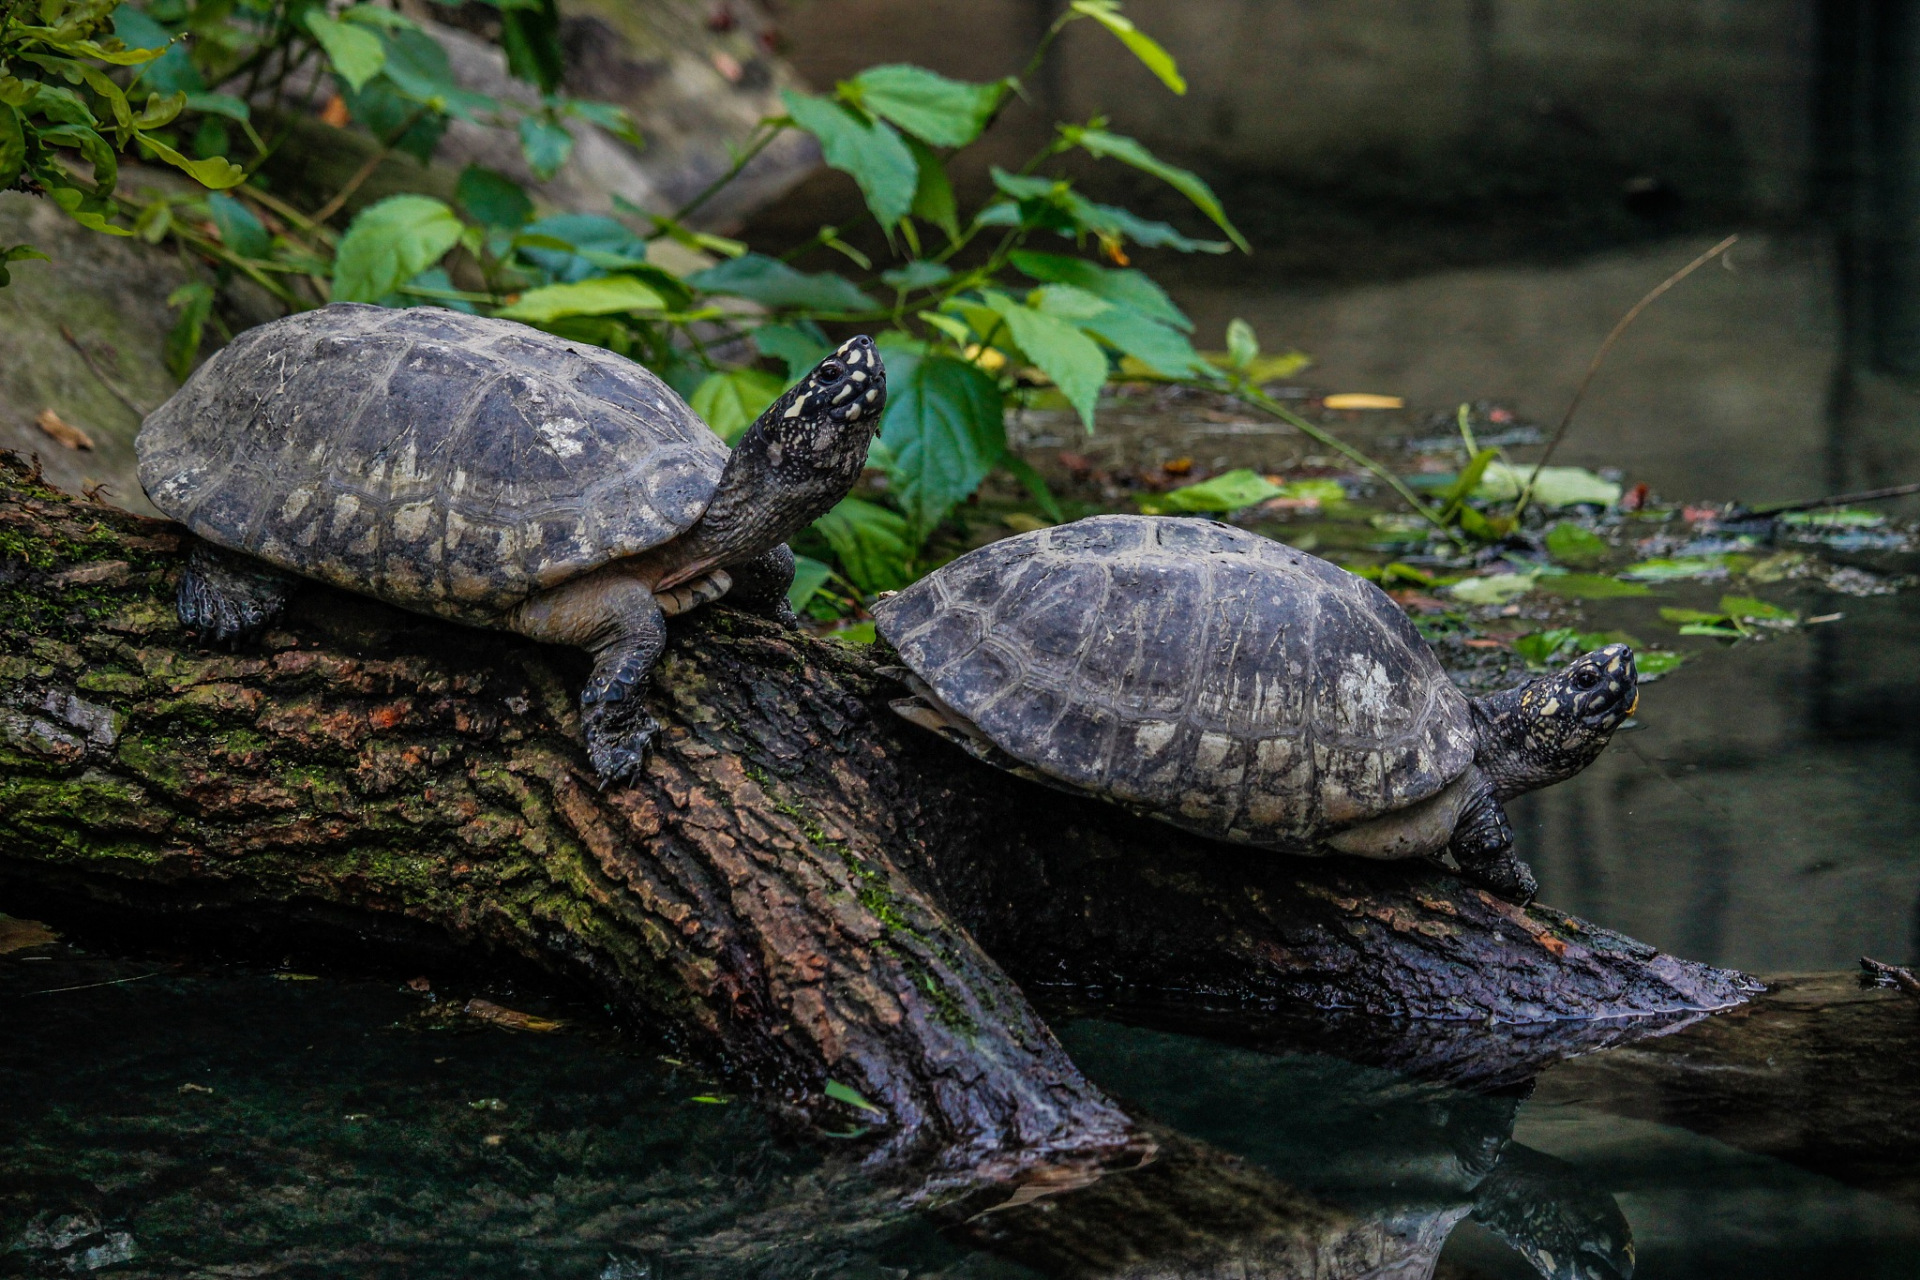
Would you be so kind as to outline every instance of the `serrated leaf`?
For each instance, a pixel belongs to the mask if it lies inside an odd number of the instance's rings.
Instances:
[[[1224,513],[1254,505],[1280,495],[1283,489],[1250,469],[1243,468],[1221,474],[1201,482],[1153,495],[1142,495],[1138,500],[1141,509],[1149,514],[1162,514],[1170,512],[1205,513]]]
[[[1004,318],[1009,332],[1031,362],[1054,383],[1077,412],[1086,428],[1091,432],[1100,389],[1106,381],[1109,365],[1103,350],[1074,323],[1026,305],[998,293],[988,293],[987,304]]]
[[[795,124],[818,139],[827,164],[851,175],[860,187],[868,205],[883,228],[891,228],[910,212],[919,183],[919,169],[913,154],[898,132],[884,121],[869,118],[838,102],[785,89],[781,95]]]
[[[811,321],[798,323],[765,325],[753,331],[752,338],[757,349],[764,355],[781,361],[785,367],[789,381],[796,381],[833,350],[833,345]]]
[[[952,269],[943,263],[921,260],[916,260],[882,273],[881,278],[883,282],[898,290],[904,291],[929,287],[943,282],[953,277]]]
[[[530,220],[534,211],[533,202],[519,184],[497,171],[477,165],[469,165],[462,171],[456,187],[455,200],[474,220],[485,226],[508,229],[520,228]]]
[[[1157,284],[1139,270],[1105,268],[1084,258],[1026,250],[1018,250],[1010,254],[1010,261],[1017,270],[1037,281],[1070,285],[1153,319],[1189,332],[1194,328],[1192,322]]]
[[[1007,83],[976,84],[953,80],[917,66],[890,64],[870,68],[853,77],[847,86],[852,103],[889,121],[932,146],[962,147],[977,139],[1008,91]]]
[[[386,48],[377,34],[363,27],[334,20],[317,7],[307,10],[304,24],[326,54],[332,69],[344,82],[357,91],[382,70],[387,62]]]
[[[816,520],[813,526],[831,546],[844,576],[865,593],[899,589],[912,581],[911,559],[913,547],[908,538],[908,522],[897,513],[861,499],[847,498]]]
[[[746,298],[771,307],[831,311],[861,311],[874,309],[878,304],[845,278],[833,273],[803,273],[779,260],[756,253],[747,253],[685,278],[687,284],[702,291]]]
[[[459,242],[463,227],[451,209],[440,200],[418,195],[395,195],[387,198],[359,212],[341,239],[336,254],[332,297],[337,301],[376,302],[435,263]]]
[[[665,301],[655,289],[630,275],[612,275],[580,281],[546,286],[524,292],[518,300],[496,313],[500,317],[540,324],[575,316],[597,316],[666,309]]]
[[[969,362],[891,347],[887,350],[888,398],[879,436],[892,458],[891,473],[900,504],[909,517],[916,540],[923,539],[959,503],[972,494],[1006,452],[1003,397],[995,381]]]
[[[717,371],[708,375],[688,400],[693,410],[713,431],[730,444],[734,444],[785,389],[786,381],[773,374],[751,367]]]
[[[917,166],[916,185],[910,209],[911,214],[940,228],[951,242],[960,236],[957,202],[943,161],[932,148],[912,137],[906,137],[906,142]]]
[[[1159,43],[1139,30],[1133,23],[1119,12],[1119,6],[1111,0],[1072,0],[1071,10],[1096,21],[1114,35],[1151,72],[1174,93],[1184,95],[1187,87],[1174,59]]]
[[[1114,307],[1080,323],[1085,330],[1096,335],[1153,372],[1172,378],[1184,378],[1213,375],[1212,366],[1195,350],[1186,336],[1178,330],[1128,309]]]
[[[521,119],[517,128],[523,155],[536,177],[545,182],[555,176],[571,155],[574,145],[573,135],[561,125],[537,117],[529,116]]]
[[[207,205],[223,244],[235,254],[243,259],[260,260],[267,258],[270,251],[271,239],[264,225],[246,206],[231,196],[217,193],[208,196]]]
[[[606,274],[607,268],[598,264],[619,259],[624,266],[647,259],[647,243],[622,222],[601,215],[581,214],[559,214],[526,224],[512,240],[520,258],[541,270],[547,277],[546,283],[567,283]]]
[[[1168,184],[1185,196],[1226,234],[1231,242],[1243,252],[1251,252],[1250,245],[1228,218],[1220,201],[1207,183],[1196,174],[1161,160],[1134,139],[1100,129],[1062,126],[1063,137],[1098,157],[1117,159]]]

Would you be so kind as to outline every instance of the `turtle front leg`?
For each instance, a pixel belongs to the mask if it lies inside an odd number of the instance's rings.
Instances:
[[[533,639],[585,648],[594,654],[595,666],[580,696],[584,734],[589,756],[602,788],[632,779],[642,766],[648,745],[661,726],[644,709],[646,682],[666,643],[665,617],[648,583],[621,573],[601,573],[561,585],[522,604],[507,621],[512,629]]]
[[[1523,905],[1531,901],[1538,887],[1531,869],[1515,854],[1512,829],[1503,807],[1494,794],[1491,782],[1482,777],[1474,795],[1466,802],[1448,848],[1465,876],[1507,900]]]
[[[727,599],[749,611],[768,618],[790,630],[797,630],[801,626],[787,596],[795,577],[795,556],[787,545],[781,544],[753,559],[726,566],[733,583]]]
[[[200,542],[191,553],[176,594],[177,613],[184,626],[216,644],[231,645],[251,638],[273,622],[283,611],[297,580],[260,560]]]

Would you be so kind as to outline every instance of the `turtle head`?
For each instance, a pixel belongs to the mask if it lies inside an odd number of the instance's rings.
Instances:
[[[788,540],[844,498],[860,475],[886,403],[886,376],[879,350],[867,336],[848,339],[772,403],[739,439],[701,520],[678,540],[686,552],[682,568],[660,584],[672,585],[708,568],[748,560]]]
[[[1638,704],[1637,677],[1632,649],[1625,644],[1613,644],[1579,657],[1557,672],[1472,702],[1477,737],[1476,758],[1501,800],[1572,777],[1595,759]]]

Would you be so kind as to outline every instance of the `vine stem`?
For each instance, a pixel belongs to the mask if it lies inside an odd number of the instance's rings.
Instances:
[[[679,223],[696,211],[741,174],[744,170],[788,125],[786,117],[773,117],[761,121],[756,128],[763,132],[742,151],[726,171],[670,215],[669,222]]]
[[[1270,414],[1360,466],[1390,487],[1420,516],[1460,548],[1467,546],[1460,533],[1424,502],[1398,475],[1363,451],[1295,413],[1243,378],[1232,383],[1232,392],[1239,399]]]
[[[1597,349],[1546,449],[1536,463],[1516,501],[1513,516],[1516,527],[1531,497],[1540,474],[1567,434],[1575,413],[1611,348],[1646,308],[1672,288],[1700,268],[1732,247],[1741,237],[1733,233],[1655,286],[1622,316]]]

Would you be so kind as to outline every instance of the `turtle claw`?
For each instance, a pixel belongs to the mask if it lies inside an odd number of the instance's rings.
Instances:
[[[583,709],[583,725],[589,756],[602,790],[632,781],[642,770],[649,745],[662,726],[633,699],[589,702]]]

